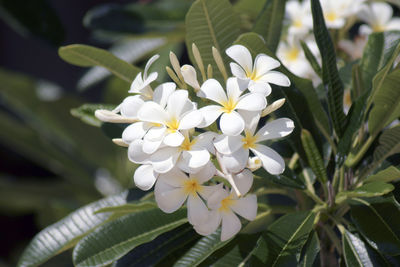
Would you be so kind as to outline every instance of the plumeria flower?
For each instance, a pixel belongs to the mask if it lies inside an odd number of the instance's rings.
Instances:
[[[146,191],[152,188],[157,179],[159,175],[159,173],[155,172],[153,166],[150,164],[143,164],[138,167],[135,171],[134,176],[134,182],[136,186],[142,190]]]
[[[327,27],[335,29],[342,28],[345,24],[348,17],[356,14],[360,8],[364,0],[320,0],[323,11]]]
[[[349,55],[352,59],[352,60],[356,60],[362,58],[363,53],[365,46],[367,43],[368,39],[366,35],[359,35],[354,38],[354,40],[346,40],[344,39],[339,41],[339,48],[341,49]]]
[[[400,30],[400,18],[392,18],[393,13],[393,9],[389,4],[382,2],[378,3],[364,4],[358,13],[358,17],[369,25],[361,25],[359,30],[361,35],[367,35],[373,32],[378,32],[394,30]]]
[[[185,83],[186,83],[192,87],[194,88],[195,92],[198,92],[200,89],[200,85],[197,79],[197,74],[195,69],[193,66],[185,64],[181,68],[181,73],[184,79]]]
[[[224,155],[222,159],[224,166],[234,172],[246,166],[249,156],[249,151],[251,151],[260,159],[265,170],[274,175],[281,174],[285,168],[285,164],[283,158],[276,152],[272,149],[264,145],[260,144],[260,142],[283,137],[288,135],[294,130],[294,124],[292,120],[286,118],[282,118],[269,122],[256,133],[255,132],[259,117],[258,118],[249,114],[246,123],[245,135],[233,136],[227,136],[221,135],[215,139],[214,144],[218,152]]]
[[[288,31],[288,35],[304,36],[312,29],[313,25],[311,10],[310,5],[310,0],[303,1],[302,3],[296,0],[291,0],[286,3],[286,14],[290,24]]]
[[[271,92],[271,88],[270,84],[275,84],[281,86],[290,86],[290,81],[287,76],[279,72],[271,70],[280,66],[280,62],[264,54],[257,55],[254,61],[254,66],[253,63],[252,56],[247,48],[241,45],[233,45],[226,50],[226,54],[237,62],[235,63],[230,63],[231,72],[235,77],[249,82],[248,89],[252,92],[262,93],[267,97]]]
[[[143,77],[141,72],[137,75],[132,83],[130,88],[129,93],[138,93],[144,96],[148,99],[151,99],[152,97],[153,92],[150,86],[149,87],[150,83],[156,80],[158,76],[158,72],[153,72],[148,75],[148,71],[150,67],[159,57],[159,55],[154,55],[154,56],[150,58],[146,64],[143,74]]]
[[[228,78],[226,87],[228,88],[226,93],[218,81],[214,79],[210,79],[203,83],[200,90],[202,96],[218,103],[220,105],[212,105],[206,106],[200,109],[203,115],[204,120],[200,127],[206,127],[211,124],[222,114],[220,121],[220,127],[222,132],[227,135],[238,135],[244,130],[244,121],[240,114],[235,110],[260,111],[266,107],[266,100],[264,95],[257,93],[248,93],[242,96],[241,96],[247,85],[235,78]]]
[[[203,118],[202,113],[196,109],[196,105],[188,99],[188,91],[184,90],[176,90],[169,96],[166,108],[159,104],[153,101],[144,102],[138,113],[138,117],[141,121],[146,122],[153,123],[155,126],[148,130],[144,137],[143,149],[145,153],[150,154],[154,153],[159,148],[162,143],[168,146],[177,147],[181,145],[185,138],[180,131],[191,129],[198,126],[202,122]]]
[[[217,230],[222,223],[221,236],[221,242],[231,238],[239,232],[241,228],[241,224],[240,220],[236,214],[250,221],[255,219],[257,212],[257,200],[256,195],[250,194],[245,197],[239,198],[234,193],[230,193],[225,189],[221,188],[213,193],[209,198],[207,202],[208,206],[211,210],[208,215],[207,219],[205,223],[193,225],[196,232],[202,235],[209,235]]]
[[[152,154],[149,154],[144,151],[144,140],[138,139],[134,141],[129,145],[128,156],[131,161],[138,164],[151,164],[155,172],[160,173],[165,173],[169,171],[174,167],[177,166],[186,172],[192,173],[197,172],[202,168],[207,165],[210,161],[209,147],[216,135],[215,133],[209,132],[203,133],[195,137],[191,141],[187,131],[183,132],[184,140],[180,146],[174,147],[166,146],[162,147]]]
[[[179,209],[187,199],[188,220],[192,225],[203,224],[208,218],[208,208],[202,199],[207,200],[213,192],[220,188],[222,184],[210,186],[202,185],[211,179],[215,173],[215,168],[213,164],[209,164],[205,168],[194,174],[190,174],[189,177],[184,173],[178,169],[172,169],[170,172],[160,175],[155,186],[154,195],[155,193],[155,199],[160,209],[167,213],[171,213]]]

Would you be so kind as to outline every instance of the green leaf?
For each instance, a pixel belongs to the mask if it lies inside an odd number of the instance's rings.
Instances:
[[[166,214],[157,208],[126,215],[103,225],[79,241],[73,252],[73,258],[75,266],[101,266],[109,264],[125,255],[131,250],[141,244],[151,241],[161,234],[177,227],[183,224],[187,221],[186,215],[186,211],[182,209],[172,214]]]
[[[304,41],[301,41],[301,45],[303,50],[306,57],[316,74],[320,77],[322,76],[322,70],[316,58],[308,46]]]
[[[189,10],[186,16],[186,43],[191,61],[194,63],[194,57],[192,51],[192,43],[196,44],[200,52],[205,68],[207,68],[208,64],[211,64],[215,78],[222,77],[217,70],[218,69],[212,55],[212,48],[213,46],[218,49],[227,68],[229,60],[224,51],[235,41],[239,34],[239,28],[240,26],[237,14],[236,15],[233,8],[228,0],[196,0]]]
[[[373,248],[385,254],[392,255],[400,255],[400,208],[398,203],[391,197],[389,198],[379,198],[368,201],[357,198],[352,200],[351,213],[352,220],[359,231]]]
[[[336,63],[336,56],[333,44],[329,32],[326,27],[322,9],[319,0],[311,0],[311,5],[313,20],[313,31],[322,59],[322,73],[323,83],[327,91],[328,103],[329,111],[336,134],[340,137],[343,135],[346,123],[346,119],[343,110],[343,97],[344,91],[342,82],[340,79]]]
[[[320,154],[312,136],[309,131],[308,131],[304,129],[302,131],[301,138],[303,146],[307,156],[307,159],[309,163],[311,168],[316,175],[317,179],[321,182],[319,183],[325,184],[328,180],[327,174],[325,169],[324,162]]]
[[[197,266],[204,261],[214,252],[227,244],[233,240],[221,241],[220,236],[221,230],[218,230],[212,234],[208,236],[203,237],[186,253],[174,264],[175,267],[182,266]]]
[[[393,166],[390,166],[390,167],[375,174],[368,177],[367,178],[364,182],[367,183],[379,181],[388,183],[398,179],[400,179],[400,170],[397,168]]]
[[[125,81],[131,83],[136,76],[141,70],[138,68],[120,59],[109,52],[103,49],[97,48],[90,46],[86,45],[74,44],[75,45],[70,45],[59,48],[59,54],[62,59],[71,64],[79,66],[84,67],[100,66],[105,68],[118,77]]]
[[[400,91],[397,86],[400,82],[400,70],[398,69],[387,75],[383,82],[381,87],[375,91],[374,96],[372,100],[373,105],[374,105],[369,115],[368,121],[368,125],[369,131],[372,136],[376,136],[383,128],[389,124],[394,120],[400,116]]]
[[[342,237],[343,254],[347,266],[357,267],[358,266],[362,267],[367,266],[390,266],[377,251],[375,251],[368,246],[357,234],[352,233],[347,230],[346,229]]]
[[[19,260],[18,265],[19,267],[32,266],[37,266],[45,262],[52,257],[74,246],[78,240],[106,221],[110,215],[108,214],[94,214],[94,212],[100,208],[116,205],[120,205],[126,202],[127,192],[125,192],[119,195],[103,199],[85,206],[72,213],[65,218],[39,232],[33,239],[23,253]]]
[[[377,182],[379,181],[375,182],[368,183],[357,188],[351,191],[345,191],[339,192],[336,196],[335,202],[339,204],[340,203],[347,199],[361,197],[359,198],[374,197],[384,195],[394,190],[394,186],[390,184],[383,182]]]
[[[302,267],[312,267],[320,250],[320,245],[317,233],[314,231],[312,231],[305,245],[304,244],[301,260],[299,265],[297,266]]]
[[[306,242],[314,224],[315,214],[312,212],[307,211],[289,214],[288,214],[276,220],[260,238],[254,251],[251,260],[251,265],[276,266],[296,266],[299,261],[301,250],[303,246]]]
[[[156,203],[147,201],[139,201],[136,203],[128,203],[121,205],[117,206],[105,207],[95,211],[95,214],[102,213],[107,213],[111,212],[113,218],[121,217],[128,214],[136,212],[155,208],[157,205]]]
[[[376,148],[373,154],[373,158],[374,160],[373,165],[376,166],[378,165],[391,155],[398,153],[400,153],[400,125],[399,125],[395,127],[394,127],[383,132],[383,133],[379,138],[379,144]]]
[[[260,177],[260,179],[265,179],[274,183],[277,184],[298,189],[305,189],[305,184],[303,180],[298,176],[297,176],[288,168],[285,169],[284,173],[283,173],[279,175],[272,175],[267,172],[264,168],[259,168],[254,174]]]
[[[264,39],[269,50],[275,53],[279,43],[282,30],[284,16],[285,14],[285,8],[286,0],[267,0],[263,8],[259,14],[254,24],[252,31],[261,35]]]
[[[101,109],[112,110],[116,107],[114,105],[100,104],[83,104],[83,105],[77,108],[75,108],[71,109],[71,115],[80,119],[84,122],[92,126],[99,127],[101,126],[102,122],[98,119],[96,118],[94,114],[97,109]]]
[[[34,0],[27,2],[23,0],[15,0],[11,1],[0,1],[0,16],[17,32],[24,36],[35,35],[55,46],[59,46],[64,41],[65,35],[65,31],[61,22],[57,14],[48,1],[44,0]]]

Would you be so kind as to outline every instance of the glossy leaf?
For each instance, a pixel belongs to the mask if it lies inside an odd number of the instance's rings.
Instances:
[[[172,214],[166,214],[158,209],[152,209],[126,215],[103,225],[79,241],[74,250],[73,255],[74,265],[81,266],[107,265],[120,258],[136,247],[144,243],[151,241],[161,234],[177,227],[183,224],[187,221],[185,210],[180,210]]]
[[[314,266],[314,263],[318,254],[320,250],[320,244],[317,233],[314,231],[312,231],[305,245],[304,244],[301,260],[299,265],[297,266],[304,267],[310,267]]]
[[[376,136],[383,128],[389,124],[394,120],[400,116],[400,91],[397,86],[400,82],[400,70],[394,70],[393,72],[386,76],[380,88],[376,90],[374,96],[372,100],[373,105],[374,105],[369,115],[368,122],[368,127],[371,135]]]
[[[203,237],[186,253],[174,264],[175,267],[182,266],[197,266],[204,261],[214,252],[227,244],[233,240],[221,241],[220,236],[221,230],[218,230],[212,234],[208,236]]]
[[[399,125],[395,127],[387,130],[383,132],[383,133],[379,138],[379,144],[376,148],[373,155],[374,160],[373,165],[379,165],[376,163],[380,163],[390,156],[396,153],[400,153],[400,125]]]
[[[115,106],[113,105],[101,104],[85,104],[81,106],[80,107],[71,109],[71,115],[80,119],[84,122],[92,126],[99,127],[101,126],[102,122],[98,119],[96,118],[94,114],[97,109],[104,109],[111,110],[115,108]]]
[[[320,154],[312,136],[309,131],[308,131],[304,129],[303,128],[301,138],[303,146],[307,156],[307,158],[311,168],[315,174],[318,180],[323,184],[325,184],[328,180],[327,174],[325,169],[324,162]]]
[[[356,198],[352,200],[351,215],[353,221],[358,230],[365,238],[372,247],[385,254],[392,255],[396,255],[400,254],[400,208],[398,203],[391,197],[389,198],[379,198],[368,201]]]
[[[343,110],[343,97],[344,91],[342,82],[340,79],[336,63],[336,56],[333,44],[325,23],[323,12],[319,0],[311,0],[311,5],[313,20],[313,31],[322,59],[322,76],[324,85],[327,90],[327,94],[329,111],[336,134],[340,137],[344,134],[344,127],[346,124],[346,119]]]
[[[321,77],[322,75],[322,71],[321,67],[316,58],[308,46],[304,41],[301,41],[301,45],[305,55],[308,61],[316,74]]]
[[[374,197],[384,195],[394,190],[394,186],[390,184],[384,182],[380,182],[376,181],[377,182],[373,182],[365,184],[351,191],[345,191],[339,192],[336,196],[335,202],[340,203],[345,200],[350,198],[354,198],[361,197],[359,198]]]
[[[287,168],[285,169],[284,173],[283,173],[279,175],[272,175],[270,174],[262,168],[261,168],[255,172],[255,176],[256,175],[260,177],[260,179],[265,179],[274,183],[277,184],[298,189],[303,189],[305,188],[305,184],[303,180],[298,176],[297,176],[293,173]]]
[[[30,243],[23,253],[18,263],[18,267],[33,266],[37,266],[45,262],[50,258],[72,247],[84,236],[103,223],[109,218],[110,214],[94,214],[94,212],[100,208],[116,205],[120,205],[126,202],[127,192],[126,192],[119,195],[100,200],[85,206],[72,213],[65,218],[39,232]]]
[[[261,35],[264,39],[269,50],[275,53],[279,43],[283,25],[283,21],[285,13],[285,8],[286,0],[267,0],[263,8],[259,14],[254,24],[252,31]]]
[[[228,71],[228,63],[230,61],[224,51],[235,41],[239,34],[239,28],[240,26],[238,18],[234,11],[232,6],[228,0],[196,0],[189,10],[186,16],[186,43],[191,61],[195,63],[192,51],[192,44],[195,43],[200,52],[205,68],[210,64],[212,65],[213,71],[215,77],[222,77],[212,56],[212,48],[213,46],[219,50],[225,64],[225,67]]]
[[[275,266],[296,266],[299,261],[301,250],[303,246],[307,241],[309,235],[312,230],[314,224],[315,214],[312,212],[304,211],[306,212],[301,212],[284,215],[269,226],[267,231],[261,236],[254,251],[250,262],[252,265]]]
[[[105,207],[95,211],[96,215],[98,213],[107,213],[111,212],[113,215],[113,217],[117,216],[119,217],[132,213],[145,210],[151,209],[157,207],[157,205],[155,202],[145,201],[140,201],[136,203],[128,203],[121,205],[117,206]]]
[[[379,181],[388,183],[396,180],[400,179],[400,170],[397,168],[393,166],[391,166],[375,174],[368,177],[367,178],[364,182],[367,183]]]
[[[60,47],[59,52],[60,57],[67,62],[71,64],[83,67],[87,67],[98,66],[105,68],[118,77],[127,82],[131,83],[136,76],[141,70],[115,56],[106,50],[86,45],[75,44],[62,47]]]

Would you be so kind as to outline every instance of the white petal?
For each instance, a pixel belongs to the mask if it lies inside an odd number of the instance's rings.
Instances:
[[[194,67],[186,64],[181,67],[181,72],[185,82],[189,85],[197,90],[200,89],[200,86],[198,82],[197,77],[196,71]]]
[[[194,138],[195,139],[195,143],[193,146],[193,148],[200,148],[198,147],[206,148],[211,154],[215,154],[215,148],[213,144],[213,140],[218,136],[218,134],[214,132],[207,132],[203,133]]]
[[[129,160],[133,162],[138,164],[142,164],[150,161],[150,155],[144,152],[143,149],[143,140],[139,139],[137,139],[130,143],[128,150],[128,156]]]
[[[229,155],[233,153],[243,146],[243,141],[242,143],[243,136],[239,135],[235,136],[219,135],[219,136],[215,138],[214,145],[217,151],[222,154],[227,155]]]
[[[157,140],[147,140],[145,137],[143,141],[143,146],[142,148],[144,153],[149,154],[149,155],[152,154],[157,151],[160,147],[162,143],[163,139]]]
[[[206,222],[202,224],[194,225],[194,230],[199,234],[206,236],[211,234],[217,230],[221,222],[221,214],[217,211],[212,211],[208,214]]]
[[[143,104],[138,113],[138,117],[140,120],[150,122],[164,124],[166,120],[167,122],[168,116],[168,115],[164,109],[158,104],[152,101],[148,101]]]
[[[203,117],[203,120],[201,124],[197,127],[203,128],[206,127],[210,125],[217,120],[217,118],[221,115],[223,111],[221,106],[213,105],[208,105],[210,106],[206,106],[198,110],[202,113]]]
[[[155,171],[159,173],[165,173],[171,170],[175,165],[178,158],[180,154],[178,148],[170,147],[165,147],[160,149],[153,154],[151,155],[150,160],[153,166]]]
[[[169,96],[168,100],[167,109],[170,116],[176,119],[180,118],[181,114],[183,114],[183,112],[184,108],[187,103],[188,99],[188,91],[186,90],[176,90]]]
[[[188,178],[186,174],[181,171],[177,168],[173,168],[173,169],[166,173],[161,174],[159,177],[164,183],[166,183],[171,186],[176,187],[183,187],[185,182],[189,179]]]
[[[233,77],[227,79],[227,93],[228,99],[232,100],[231,101],[236,103],[239,99],[239,98],[242,93],[246,88],[240,88],[239,86],[238,79],[236,78],[231,78]]]
[[[148,79],[147,76],[148,71],[151,66],[160,56],[156,54],[157,55],[152,56],[148,61],[145,66],[144,73],[144,79]]]
[[[153,72],[149,74],[147,78],[143,81],[143,88],[139,91],[143,92],[146,87],[151,84],[151,82],[155,81],[157,79],[158,75],[158,73],[157,72]]]
[[[143,88],[143,83],[142,74],[141,72],[137,74],[137,75],[133,81],[128,92],[131,93],[139,93],[142,88]]]
[[[158,206],[162,211],[167,213],[171,213],[177,210],[182,206],[185,201],[188,195],[184,192],[183,188],[176,188],[172,187],[161,180],[158,180],[156,184],[154,192],[156,201]]]
[[[400,30],[400,18],[394,18],[390,20],[386,27],[387,30],[389,31],[394,30],[398,30],[396,31]]]
[[[275,71],[270,71],[261,77],[260,80],[266,82],[274,84],[281,86],[285,86],[286,87],[290,86],[290,82],[289,78],[285,75],[279,72]]]
[[[190,177],[193,178],[197,179],[199,183],[203,184],[215,176],[216,170],[215,166],[214,165],[210,160],[204,167],[200,168],[197,172],[193,173],[190,174]]]
[[[184,115],[180,121],[178,129],[183,130],[191,129],[196,127],[202,123],[203,119],[203,113],[198,110],[195,110],[188,112]]]
[[[193,225],[203,224],[207,221],[209,212],[208,209],[203,201],[197,194],[191,194],[188,196],[187,207],[188,221]]]
[[[218,209],[221,207],[221,201],[229,196],[229,192],[222,187],[213,193],[212,193],[207,200],[207,204],[209,208],[213,210]]]
[[[222,183],[219,184],[211,186],[202,186],[202,188],[199,193],[203,199],[208,200],[213,193],[217,191],[222,189],[223,185]]]
[[[243,79],[247,79],[246,73],[245,72],[242,67],[241,67],[236,63],[230,63],[230,65],[231,71],[233,76]]]
[[[146,134],[145,137],[146,140],[154,141],[158,141],[162,140],[167,132],[167,130],[165,126],[163,125],[161,126],[154,126],[149,129]],[[147,123],[147,125],[152,125],[149,123]]]
[[[240,99],[235,109],[239,109],[251,111],[259,111],[265,108],[267,103],[266,102],[265,96],[263,94],[253,93],[250,93],[243,95]]]
[[[248,49],[245,47],[241,45],[233,45],[226,50],[226,54],[234,60],[244,69],[247,74],[251,74],[253,68],[252,57]]]
[[[283,173],[283,172],[285,168],[285,163],[283,159],[277,152],[272,149],[268,147],[263,145],[257,144],[255,148],[250,150],[255,154],[255,155],[259,157],[262,162],[264,169],[270,173],[270,174],[277,175]]]
[[[389,4],[385,3],[373,3],[371,7],[372,7],[373,12],[379,23],[379,24],[384,25],[392,18],[393,10],[391,6]]]
[[[243,131],[244,127],[244,122],[242,118],[236,111],[233,111],[229,113],[223,113],[221,117],[220,123],[220,127],[222,132],[227,135],[231,135],[235,136],[240,134]]]
[[[124,130],[122,134],[122,138],[125,143],[129,143],[128,144],[137,139],[141,139],[146,133],[148,129],[148,123],[144,122],[137,122],[130,125],[126,128]]]
[[[245,130],[251,134],[254,135],[256,129],[260,118],[260,112],[258,111],[251,111],[241,110],[237,112],[241,115],[245,122]]]
[[[264,54],[258,54],[255,59],[255,64],[254,62],[256,74],[257,78],[265,74],[271,70],[276,68],[280,66],[280,62],[277,60],[271,57]]]
[[[231,238],[237,234],[240,231],[241,227],[241,223],[239,219],[232,211],[227,211],[229,212],[223,212],[222,215],[222,226],[221,237],[221,241],[225,241]]]
[[[244,169],[243,171],[237,174],[232,176],[235,183],[241,194],[241,195],[245,195],[250,189],[253,183],[253,175],[251,171],[247,169]]]
[[[249,85],[249,91],[252,93],[257,93],[262,94],[265,96],[267,96],[271,94],[272,89],[270,85],[266,82],[264,82],[259,80],[257,81],[251,81]]]
[[[125,117],[133,118],[137,118],[137,115],[139,110],[143,104],[144,102],[141,96],[137,95],[135,96],[129,96],[126,98],[125,98],[120,107],[121,116],[122,115]]]
[[[257,214],[257,199],[256,195],[250,194],[252,195],[247,195],[246,197],[237,199],[233,205],[231,205],[231,209],[236,213],[246,219],[250,221],[254,220]]]
[[[182,154],[183,159],[187,162],[188,167],[192,169],[196,169],[200,168],[204,166],[208,163],[210,159],[210,155],[208,151],[205,149],[198,149],[200,150],[195,150],[183,151]]]
[[[221,157],[221,160],[229,172],[233,173],[237,173],[243,170],[245,167],[247,163],[249,154],[249,150],[241,148],[237,150],[237,151],[230,155],[225,155]]]
[[[224,90],[218,81],[214,79],[209,79],[203,83],[201,87],[200,91],[204,94],[205,98],[212,100],[220,104],[227,102],[227,98],[226,94]]]
[[[184,136],[178,131],[176,131],[172,133],[167,133],[163,141],[165,145],[173,147],[177,147],[181,145],[184,140]]]
[[[291,119],[285,118],[281,118],[276,120],[269,122],[258,131],[256,136],[258,141],[270,140],[271,139],[280,138],[289,135],[293,130],[295,126],[294,127],[294,123]]]
[[[176,84],[172,82],[166,82],[168,83],[164,83],[156,87],[156,88],[154,91],[153,97],[153,101],[157,103],[163,108],[165,108],[169,96],[174,92],[176,88]]]
[[[146,191],[152,188],[158,176],[158,174],[154,172],[153,167],[150,165],[140,165],[136,170],[134,174],[134,182],[136,186],[142,190]]]

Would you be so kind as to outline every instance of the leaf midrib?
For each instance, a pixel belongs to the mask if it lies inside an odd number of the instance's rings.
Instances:
[[[205,0],[201,0],[202,5],[206,19],[208,28],[209,28],[210,34],[213,40],[213,42],[218,51],[220,51],[220,47],[218,42],[217,41],[216,36],[214,30],[212,26],[212,24],[208,11],[207,7],[205,3]]]
[[[355,256],[360,265],[360,266],[364,266],[360,258],[359,257],[359,256],[353,245],[354,244],[350,241],[348,235],[347,237],[347,232],[346,234],[345,232],[344,237],[347,241],[348,245],[349,243],[350,248]],[[346,262],[347,264],[347,261]]]

